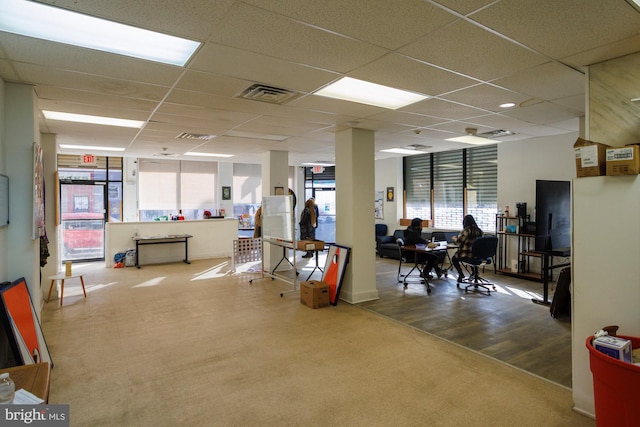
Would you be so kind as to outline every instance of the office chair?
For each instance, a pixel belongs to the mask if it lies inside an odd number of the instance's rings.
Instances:
[[[498,238],[494,236],[479,237],[472,243],[472,256],[469,258],[461,258],[460,261],[468,265],[472,268],[472,274],[468,277],[462,280],[462,283],[467,285],[464,292],[469,292],[469,288],[473,288],[474,291],[482,292],[483,288],[490,296],[490,291],[489,287],[492,287],[495,292],[496,286],[480,276],[479,271],[479,267],[492,263],[497,251]]]
[[[401,248],[405,245],[404,239],[398,238],[396,241],[399,253],[399,265],[397,275],[397,282],[402,282],[404,287],[407,288],[409,283],[408,280],[413,280],[417,283],[424,283],[427,288],[427,293],[430,294],[431,290],[429,282],[422,275],[422,271],[415,262],[415,258],[416,254],[414,253],[406,254],[408,253]],[[402,274],[401,270],[403,263],[408,263],[412,264],[411,268],[407,274]],[[409,277],[416,269],[419,275],[418,277]]]

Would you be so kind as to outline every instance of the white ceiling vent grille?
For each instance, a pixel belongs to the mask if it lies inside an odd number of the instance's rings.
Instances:
[[[499,130],[495,130],[478,134],[476,136],[490,139],[502,137],[507,136],[514,135],[517,133],[509,130],[497,129]]]
[[[277,104],[284,104],[298,97],[299,93],[290,90],[259,84],[253,84],[248,88],[241,92],[237,97],[252,100]]]
[[[176,136],[176,139],[199,140],[206,141],[213,139],[217,135],[202,134],[198,134],[186,132],[184,132]]]

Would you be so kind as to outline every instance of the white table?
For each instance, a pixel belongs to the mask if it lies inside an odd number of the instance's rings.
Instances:
[[[84,273],[73,273],[70,275],[66,275],[65,273],[61,273],[56,275],[48,277],[51,279],[51,283],[48,295],[46,302],[49,302],[54,284],[59,279],[61,284],[60,299],[60,306],[62,306],[63,297],[64,289],[64,284],[66,279],[79,278],[81,283],[85,299],[86,297],[86,292],[83,277]]]

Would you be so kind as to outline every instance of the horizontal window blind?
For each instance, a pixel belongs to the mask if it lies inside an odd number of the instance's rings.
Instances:
[[[421,155],[409,156],[404,158],[405,172],[405,181],[404,186],[406,193],[406,215],[410,218],[414,218],[431,219],[431,201],[430,197],[431,189],[431,154],[423,154]]]
[[[467,213],[473,215],[481,229],[492,232],[495,227],[495,215],[497,211],[497,145],[490,145],[467,150]]]

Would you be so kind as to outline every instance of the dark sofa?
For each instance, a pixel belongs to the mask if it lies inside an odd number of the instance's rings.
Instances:
[[[393,235],[387,236],[376,236],[376,251],[380,257],[386,257],[395,259],[399,259],[399,253],[396,240],[403,237],[404,229],[398,229],[394,231]],[[434,235],[435,239],[439,241],[445,240],[448,242],[452,242],[452,237],[458,235],[460,231],[452,231],[448,230],[444,231],[436,230],[431,231],[423,231],[422,236],[427,240],[431,239],[432,235]]]

